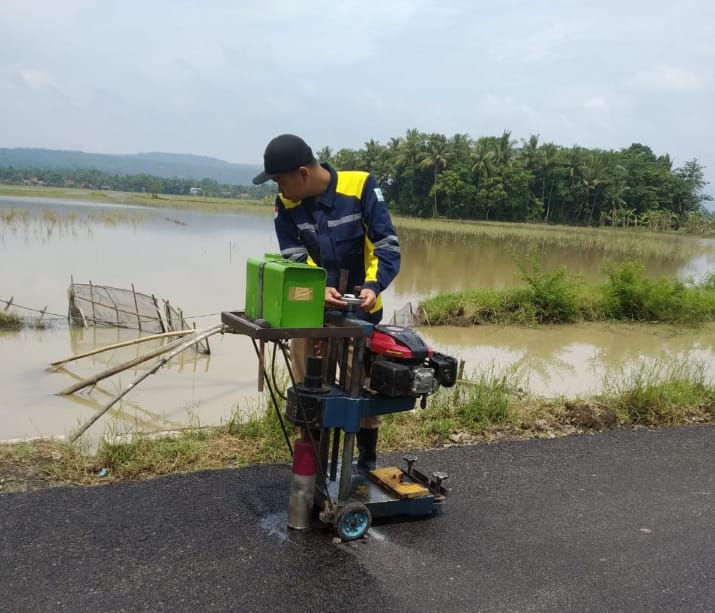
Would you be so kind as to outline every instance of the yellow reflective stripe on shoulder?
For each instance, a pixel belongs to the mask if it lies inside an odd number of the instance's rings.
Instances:
[[[285,208],[288,209],[294,208],[300,205],[301,203],[300,201],[296,202],[290,200],[285,197],[280,193],[278,195]]]
[[[359,198],[361,197],[364,185],[369,175],[365,172],[361,171],[339,171],[337,174],[337,182],[335,190],[337,194],[352,196]]]

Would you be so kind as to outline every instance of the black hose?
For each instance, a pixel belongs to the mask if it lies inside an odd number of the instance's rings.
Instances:
[[[265,382],[268,387],[272,402],[275,410],[288,448],[292,459],[293,455],[293,450],[287,430],[277,403],[272,385],[267,373],[264,368],[263,373]],[[261,356],[255,339],[251,338],[258,359],[261,360]]]

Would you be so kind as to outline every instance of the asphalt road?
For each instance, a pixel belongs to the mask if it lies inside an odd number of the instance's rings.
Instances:
[[[368,539],[351,544],[334,544],[330,534],[319,531],[295,532],[285,529],[289,468],[285,465],[207,472],[91,488],[65,488],[0,496],[0,612],[78,611],[265,612],[287,611],[414,612],[658,611],[715,612],[715,427],[702,427],[629,431],[438,450],[421,454],[417,468],[448,471],[452,493],[443,515],[420,521],[382,523],[372,528]]]

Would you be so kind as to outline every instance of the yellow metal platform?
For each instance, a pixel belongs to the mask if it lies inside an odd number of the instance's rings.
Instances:
[[[422,485],[411,480],[409,476],[401,469],[395,466],[384,468],[376,469],[369,472],[370,478],[399,498],[417,498],[429,495],[429,490]]]

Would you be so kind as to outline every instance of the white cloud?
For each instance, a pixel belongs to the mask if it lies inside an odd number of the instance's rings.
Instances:
[[[441,4],[424,0],[316,0],[308,5],[289,0],[264,0],[258,4],[231,0],[108,0],[18,1],[0,0],[0,132],[5,146],[73,147],[92,151],[121,152],[160,150],[199,153],[236,161],[259,161],[265,142],[279,130],[303,133],[315,146],[358,147],[371,138],[385,142],[413,127],[429,132],[467,133],[475,137],[511,129],[514,138],[527,138],[531,132],[556,143],[617,148],[638,140],[681,160],[696,157],[707,166],[709,179],[715,183],[715,128],[711,100],[715,87],[714,3],[709,0],[682,0],[677,4],[664,0],[587,0],[576,4],[563,0],[535,3],[530,0],[450,0]]]
[[[634,78],[635,84],[645,89],[669,93],[696,93],[703,90],[705,83],[703,79],[699,75],[692,71],[671,66],[660,66],[652,69],[638,72]]]
[[[609,105],[605,98],[598,96],[586,100],[583,104],[584,108],[589,110],[604,111],[609,110]]]
[[[35,88],[48,87],[56,87],[49,75],[46,71],[29,68],[16,70],[16,73],[22,83],[27,86]]]

